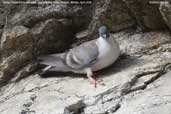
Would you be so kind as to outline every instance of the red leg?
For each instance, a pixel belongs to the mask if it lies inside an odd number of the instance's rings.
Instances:
[[[92,84],[94,84],[95,89],[97,86],[97,84],[104,85],[104,83],[102,83],[102,80],[95,80],[97,79],[92,77],[93,75],[92,71],[90,70],[92,69],[87,69],[87,76],[89,80]]]

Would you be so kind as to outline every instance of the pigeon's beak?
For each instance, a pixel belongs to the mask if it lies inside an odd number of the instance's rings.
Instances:
[[[108,35],[104,34],[101,36],[106,39],[108,37],[106,36]]]
[[[101,36],[105,39],[108,39],[110,36],[110,34],[108,33],[104,34]]]

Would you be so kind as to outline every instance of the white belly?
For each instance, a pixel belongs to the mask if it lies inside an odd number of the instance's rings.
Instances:
[[[97,63],[96,63],[91,67],[92,71],[96,71],[104,68],[108,66],[109,66],[114,63],[119,56],[120,52],[119,46],[117,42],[113,39],[113,41],[111,38],[111,41],[107,41],[103,39],[99,39],[99,53],[100,53],[98,58]]]

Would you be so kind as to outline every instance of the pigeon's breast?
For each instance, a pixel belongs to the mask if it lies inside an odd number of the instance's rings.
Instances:
[[[113,41],[111,38],[111,41],[108,41],[102,38],[103,39],[99,39],[97,43],[98,43],[99,53],[99,55],[97,59],[97,62],[91,67],[93,71],[96,71],[104,68],[109,66],[115,62],[118,57],[120,53],[120,51],[118,43],[113,39]]]

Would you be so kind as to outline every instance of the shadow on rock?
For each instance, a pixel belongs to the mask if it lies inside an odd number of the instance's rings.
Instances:
[[[142,61],[139,57],[135,56],[131,56],[123,54],[121,55],[120,56],[117,61],[110,66],[106,68],[99,71],[97,71],[97,75],[101,75],[103,77],[113,74],[118,73],[116,72],[120,72],[127,69],[132,67],[142,62],[143,60]]]
[[[94,77],[96,77],[96,75],[98,79],[99,78],[98,76],[103,77],[111,74],[114,74],[121,71],[131,67],[132,66],[133,66],[141,62],[142,60],[135,56],[130,56],[122,54],[116,62],[112,65],[106,68],[99,71],[94,72]],[[41,75],[42,78],[47,78],[58,77],[56,78],[61,77],[71,77],[75,78],[84,77],[86,78],[86,74],[79,74],[71,72],[55,72],[49,71]],[[39,69],[42,69],[43,66],[40,66]]]

